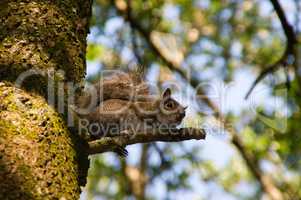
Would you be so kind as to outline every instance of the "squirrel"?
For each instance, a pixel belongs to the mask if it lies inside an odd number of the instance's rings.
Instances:
[[[148,132],[153,129],[171,129],[180,124],[185,116],[185,109],[188,107],[184,107],[171,97],[171,89],[167,88],[160,97],[153,97],[151,93],[149,85],[144,82],[141,73],[134,72],[122,73],[119,72],[104,78],[89,88],[93,90],[87,91],[78,100],[78,104],[79,108],[84,108],[86,112],[80,113],[78,114],[81,119],[85,119],[92,127],[88,129],[90,141],[104,136],[113,137],[122,134],[135,134],[137,131]]]

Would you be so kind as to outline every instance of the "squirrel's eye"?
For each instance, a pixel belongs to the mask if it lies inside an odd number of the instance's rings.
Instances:
[[[168,102],[167,101],[166,106],[168,109],[172,109],[174,105],[173,102]]]

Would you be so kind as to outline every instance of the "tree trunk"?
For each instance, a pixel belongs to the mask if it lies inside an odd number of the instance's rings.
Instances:
[[[0,7],[0,199],[79,199],[80,185],[85,184],[88,160],[84,145],[76,134],[71,134],[67,127],[65,116],[60,113],[65,113],[66,107],[61,109],[59,114],[56,108],[58,101],[50,106],[45,97],[52,100],[58,99],[47,88],[49,79],[45,76],[51,68],[55,73],[61,70],[66,74],[62,77],[54,77],[54,80],[63,80],[63,83],[80,83],[84,77],[85,67],[86,38],[91,7],[91,0],[18,0],[14,1],[0,0]],[[33,75],[32,72],[28,73],[29,69],[37,69],[40,75]],[[16,87],[15,80],[22,80],[21,88]]]

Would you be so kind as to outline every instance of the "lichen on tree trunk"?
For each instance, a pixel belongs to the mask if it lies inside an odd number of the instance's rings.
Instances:
[[[0,0],[0,7],[0,199],[79,199],[80,187],[87,172],[88,160],[82,143],[78,136],[69,132],[63,116],[57,113],[53,107],[47,104],[45,97],[47,97],[47,78],[43,76],[32,76],[24,81],[22,88],[18,88],[12,83],[23,73],[30,69],[38,69],[46,72],[50,69],[55,71],[62,70],[66,73],[62,82],[80,83],[84,77],[85,67],[86,38],[91,7],[91,1],[81,0],[41,0],[37,1],[21,0],[14,1]]]
[[[77,199],[79,192],[78,175],[79,171],[76,158],[77,158],[76,151],[73,149],[74,145],[71,137],[61,118],[52,107],[48,105],[42,97],[33,94],[29,94],[6,83],[1,83],[0,90],[0,134],[0,199],[52,199],[64,197],[67,199]]]

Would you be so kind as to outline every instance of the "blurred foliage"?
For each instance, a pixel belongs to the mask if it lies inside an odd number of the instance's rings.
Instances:
[[[149,1],[133,0],[131,8],[133,18],[149,33],[160,33],[162,41],[174,41],[176,44],[166,44],[169,55],[183,55],[181,66],[184,70],[188,70],[201,83],[217,80],[225,84],[234,80],[236,74],[242,71],[250,75],[245,75],[245,79],[255,79],[257,74],[279,58],[283,53],[286,41],[278,19],[269,1],[249,0],[147,0]],[[227,199],[262,199],[264,194],[255,178],[252,176],[238,152],[234,151],[225,132],[213,131],[205,142],[166,143],[152,144],[143,150],[142,145],[131,146],[129,158],[122,160],[112,154],[99,155],[91,158],[91,163],[86,194],[89,199],[133,199],[136,195],[123,165],[135,167],[147,176],[145,199],[221,199],[221,194]],[[261,83],[270,89],[266,100],[252,110],[241,108],[239,113],[230,110],[224,113],[232,123],[231,126],[237,129],[248,152],[252,154],[264,172],[271,176],[282,192],[297,199],[301,198],[301,180],[300,176],[301,166],[301,140],[300,87],[292,70],[288,70],[291,84],[290,91],[286,87],[285,70],[281,70],[271,75],[272,79],[266,79]],[[193,89],[181,80],[174,72],[170,71],[152,50],[147,42],[137,30],[132,30],[131,27],[115,8],[114,3],[122,7],[126,6],[126,1],[122,0],[111,1],[103,0],[95,0],[93,8],[87,58],[90,61],[99,63],[99,70],[118,68],[129,68],[136,65],[142,65],[148,68],[147,77],[160,86],[168,80],[183,84],[183,93],[188,95],[183,99],[184,104],[190,105],[191,113],[187,118],[186,125],[195,126],[208,122],[202,118],[211,115],[193,103],[190,97]],[[201,147],[208,141],[217,141],[223,144],[225,151],[210,154]],[[278,99],[282,106],[270,106],[269,102]],[[293,12],[285,7],[286,14],[292,18]],[[217,160],[224,160],[223,164],[217,164]],[[293,1],[289,0],[288,5],[294,5]],[[239,88],[236,93],[242,93]],[[205,87],[207,92],[211,89]],[[149,156],[143,156],[143,152]]]

